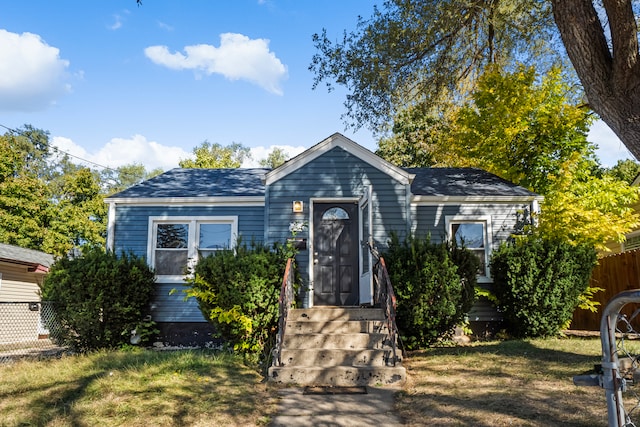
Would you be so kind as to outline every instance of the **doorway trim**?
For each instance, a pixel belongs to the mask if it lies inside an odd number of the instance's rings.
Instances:
[[[358,205],[362,197],[318,197],[309,199],[309,257],[308,264],[309,284],[308,294],[309,292],[308,304],[310,308],[314,306],[315,291],[314,264],[315,232],[314,215],[315,203],[352,203]],[[358,230],[361,226],[361,221],[363,221],[358,214]],[[355,262],[360,265],[359,260],[360,254]],[[360,277],[360,270],[356,276]],[[362,250],[360,246],[359,254]]]

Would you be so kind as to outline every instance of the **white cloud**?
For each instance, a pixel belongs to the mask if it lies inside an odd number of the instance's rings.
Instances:
[[[107,27],[112,30],[117,30],[121,28],[123,24],[123,21],[121,16],[116,14],[117,15],[113,15],[114,21],[115,22]]]
[[[289,159],[294,157],[306,150],[306,148],[302,146],[276,145],[266,147],[262,146],[254,147],[250,148],[251,159],[248,159],[243,162],[242,167],[248,168],[255,167],[261,167],[259,163],[262,160],[266,159],[271,151],[275,148],[279,148],[288,154]]]
[[[157,21],[158,27],[166,31],[173,31],[174,29],[172,26],[161,21]]]
[[[219,74],[232,81],[243,80],[253,83],[274,94],[282,95],[281,81],[287,78],[288,73],[286,67],[269,48],[269,39],[251,39],[245,35],[234,33],[225,33],[220,35],[220,47],[204,44],[186,46],[184,50],[185,54],[179,52],[171,53],[167,46],[150,46],[145,49],[145,55],[153,62],[171,69],[180,70],[188,69],[196,71],[204,71],[207,75]]]
[[[75,163],[84,163],[79,158],[92,162],[99,165],[114,168],[128,164],[136,163],[144,165],[147,170],[158,168],[165,170],[177,167],[179,160],[193,156],[179,147],[166,146],[154,141],[148,141],[143,135],[135,135],[128,139],[122,138],[114,138],[94,153],[89,153],[82,147],[74,143],[71,139],[63,137],[52,137],[52,144],[59,149],[72,155]]]
[[[609,127],[601,120],[597,120],[591,127],[588,134],[587,139],[598,147],[596,153],[603,167],[611,167],[615,165],[618,160],[631,159],[635,159],[626,147]]]
[[[122,11],[123,15],[119,14],[114,14],[113,16],[114,22],[111,24],[107,26],[107,28],[114,31],[119,29],[123,27],[125,19],[130,13],[129,9],[125,9]]]
[[[41,110],[55,103],[57,98],[70,90],[70,86],[65,81],[67,77],[66,69],[69,65],[69,61],[59,58],[59,48],[51,47],[41,39],[39,35],[28,33],[17,34],[0,29],[0,110],[11,111],[30,111]]]
[[[130,138],[114,138],[94,153],[90,153],[86,149],[75,143],[69,138],[58,136],[52,137],[52,145],[61,151],[70,154],[74,163],[87,165],[93,168],[97,165],[113,168],[134,163],[144,165],[147,170],[158,168],[167,170],[178,167],[178,162],[183,159],[193,158],[193,153],[185,151],[181,148],[164,145],[154,141],[148,141],[143,135],[135,135]],[[274,148],[283,149],[291,159],[306,150],[305,146],[274,145],[269,147],[261,146],[249,148],[252,159],[246,160],[242,163],[242,168],[260,167],[259,162],[267,157]],[[93,163],[93,165],[87,163],[86,161]]]

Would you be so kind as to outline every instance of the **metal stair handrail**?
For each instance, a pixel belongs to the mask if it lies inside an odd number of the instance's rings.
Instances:
[[[294,291],[293,287],[294,281],[294,258],[289,258],[286,265],[280,292],[279,301],[279,309],[278,328],[275,345],[273,351],[272,366],[283,366],[281,359],[281,356],[285,333],[286,325],[289,312],[293,305],[294,301]]]
[[[380,305],[385,315],[386,322],[389,338],[393,353],[393,366],[396,366],[397,359],[397,343],[399,336],[396,321],[396,313],[397,301],[384,259],[378,250],[369,242],[364,242],[375,260],[373,267],[374,289],[374,305]]]

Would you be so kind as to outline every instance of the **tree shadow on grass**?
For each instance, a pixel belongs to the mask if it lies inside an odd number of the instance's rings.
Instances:
[[[534,426],[595,426],[607,424],[606,404],[603,390],[598,387],[578,387],[573,385],[572,377],[583,372],[601,361],[601,356],[596,353],[597,343],[591,342],[588,349],[581,348],[585,342],[581,340],[570,340],[556,348],[545,348],[535,341],[508,341],[470,346],[436,348],[410,353],[407,364],[410,381],[404,391],[398,395],[396,407],[408,425],[430,425],[439,426],[463,425],[486,426],[515,425]]]
[[[266,405],[266,398],[257,388],[261,379],[256,372],[242,364],[239,359],[226,356],[221,357],[210,351],[179,351],[158,353],[150,352],[113,352],[77,357],[77,363],[84,365],[73,374],[38,385],[20,387],[19,393],[0,394],[0,399],[17,399],[29,407],[21,408],[19,418],[14,418],[15,425],[45,425],[54,420],[62,425],[83,426],[99,423],[105,425],[188,425],[195,422],[201,424],[209,419],[215,426],[217,419],[228,425],[247,425],[249,421],[260,416],[260,408]]]

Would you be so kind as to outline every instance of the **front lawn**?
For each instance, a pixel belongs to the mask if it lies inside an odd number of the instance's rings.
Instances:
[[[276,400],[261,382],[262,378],[256,371],[244,365],[240,359],[224,353],[208,351],[187,351],[165,352],[144,351],[120,352],[114,351],[36,361],[25,361],[0,365],[0,426],[136,426],[245,426],[266,425],[276,408]]]
[[[607,411],[604,390],[599,387],[576,387],[571,380],[573,376],[592,369],[593,365],[601,362],[601,346],[599,338],[584,339],[566,338],[562,339],[542,339],[476,343],[469,346],[446,348],[435,348],[411,353],[409,359],[404,363],[408,370],[409,381],[403,392],[399,394],[396,407],[408,425],[423,426],[607,426]],[[629,399],[629,406],[638,402],[634,399]]]
[[[268,387],[254,368],[248,367],[238,358],[225,353],[209,351],[156,352],[152,351],[114,351],[36,361],[25,361],[0,365],[0,426],[89,426],[98,425],[121,426],[142,425],[169,426],[266,426],[277,410],[277,387]],[[600,340],[582,338],[482,342],[460,347],[434,348],[412,353],[403,363],[408,369],[408,383],[397,396],[396,409],[409,426],[607,426],[607,412],[604,391],[598,387],[577,387],[572,384],[572,376],[589,370],[601,361]],[[627,408],[638,401],[629,398]],[[633,413],[637,425],[639,416]]]

